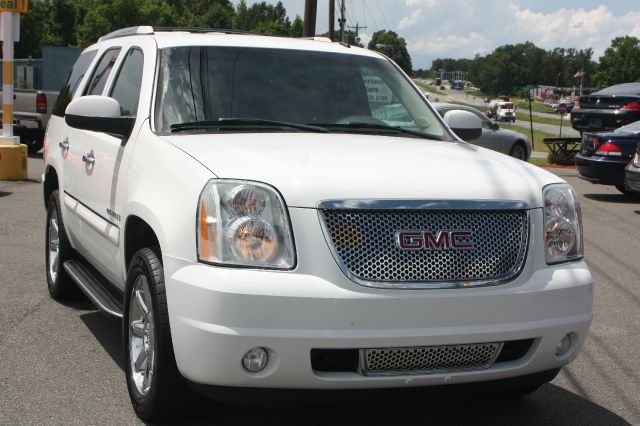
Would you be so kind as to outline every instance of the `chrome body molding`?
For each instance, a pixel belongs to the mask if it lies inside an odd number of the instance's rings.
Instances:
[[[524,210],[528,210],[529,206],[527,202],[514,200],[407,200],[391,199],[383,200],[352,199],[348,200],[325,200],[318,203],[317,209],[347,209],[370,210],[389,210],[396,209],[419,210]]]

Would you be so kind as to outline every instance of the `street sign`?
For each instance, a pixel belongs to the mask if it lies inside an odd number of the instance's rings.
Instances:
[[[567,107],[566,103],[560,103],[558,106],[558,113],[562,115],[566,114],[567,112]]]
[[[26,13],[28,10],[28,0],[0,0],[0,12],[7,12]]]

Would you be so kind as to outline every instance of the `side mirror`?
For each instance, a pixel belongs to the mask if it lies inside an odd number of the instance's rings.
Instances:
[[[445,123],[455,132],[457,136],[466,141],[474,140],[478,138],[482,135],[482,124],[481,119],[471,112],[460,110],[452,110],[445,113],[444,118]]]
[[[500,128],[499,124],[497,123],[492,123],[491,125],[491,129],[494,130],[499,130]]]
[[[65,122],[71,127],[79,129],[111,134],[122,138],[124,144],[132,132],[135,121],[135,117],[125,117],[121,116],[121,110],[119,102],[112,98],[104,96],[89,95],[78,98],[69,103],[65,111]]]

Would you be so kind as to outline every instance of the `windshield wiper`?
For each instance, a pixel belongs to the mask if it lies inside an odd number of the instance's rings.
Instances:
[[[169,127],[172,133],[196,130],[225,130],[237,128],[238,129],[253,129],[258,130],[266,127],[270,128],[293,129],[311,132],[325,133],[329,131],[326,128],[313,125],[302,124],[262,119],[252,118],[220,118],[220,120],[187,122],[185,123],[173,124]]]
[[[329,129],[333,129],[366,130],[379,130],[385,133],[407,134],[431,140],[443,140],[439,137],[414,130],[407,129],[397,126],[392,126],[384,124],[361,122],[350,122],[346,123],[319,123],[318,125]]]

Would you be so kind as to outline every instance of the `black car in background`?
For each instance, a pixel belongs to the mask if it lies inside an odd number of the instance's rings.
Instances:
[[[638,144],[635,155],[634,156],[625,169],[625,185],[627,190],[635,192],[640,195],[640,144]]]
[[[612,130],[634,122],[640,119],[640,83],[625,83],[609,87],[585,96],[581,96],[571,112],[571,119],[572,127],[580,132],[605,131]]]
[[[582,138],[581,152],[576,157],[576,164],[580,177],[595,183],[614,186],[623,193],[630,192],[625,186],[625,167],[636,153],[637,147],[640,142],[640,121],[619,128],[611,132],[583,133]]]

